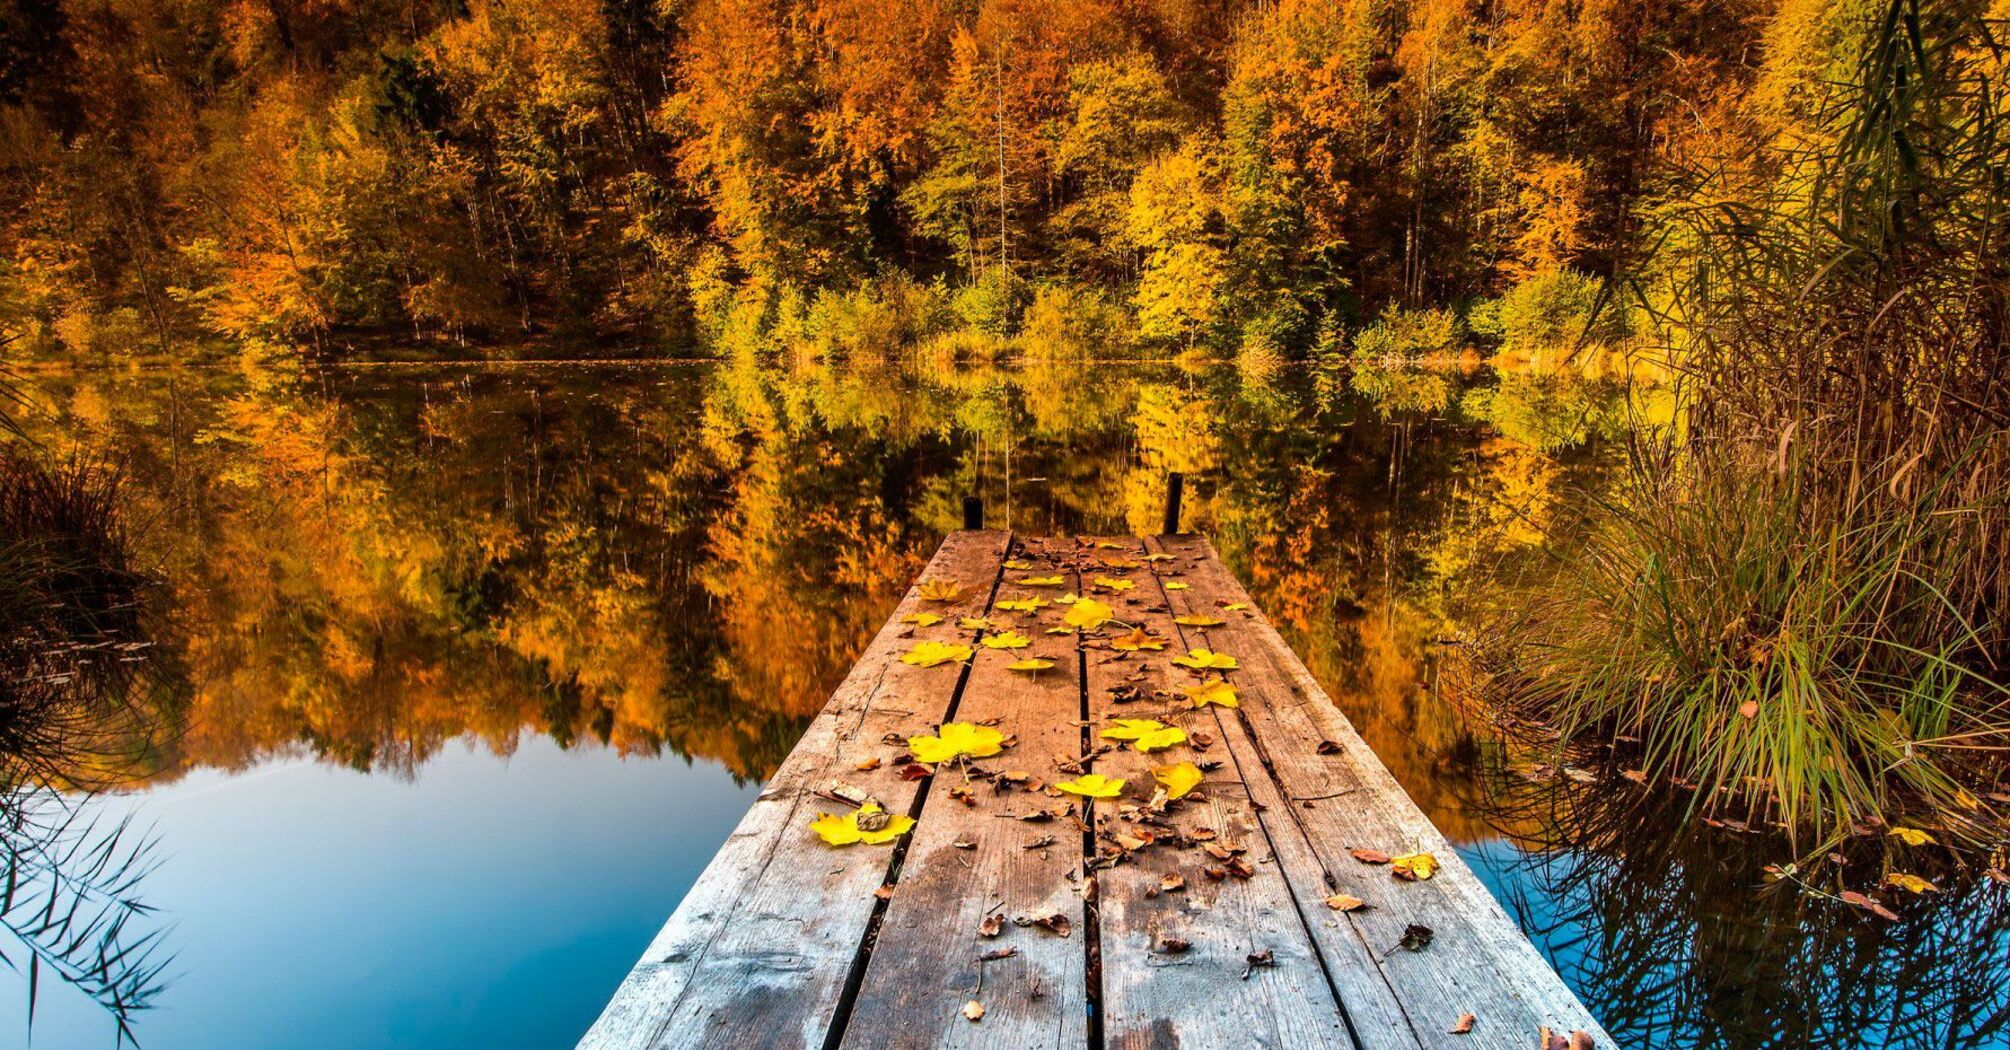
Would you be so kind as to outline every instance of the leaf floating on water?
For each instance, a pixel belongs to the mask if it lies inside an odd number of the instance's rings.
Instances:
[[[1131,741],[1135,750],[1145,752],[1172,746],[1187,741],[1186,730],[1149,719],[1116,719],[1112,726],[1101,733],[1101,738]]]
[[[1025,577],[1018,581],[1019,585],[1029,587],[1056,587],[1065,585],[1064,577],[1057,575],[1038,577]]]
[[[1237,690],[1226,681],[1217,680],[1194,686],[1183,687],[1182,691],[1195,709],[1211,704],[1232,708],[1240,707]]]
[[[1452,1027],[1448,1030],[1448,1034],[1469,1034],[1473,1029],[1476,1019],[1475,1013],[1467,1012],[1459,1016]]]
[[[1156,767],[1152,770],[1154,778],[1159,785],[1165,788],[1167,800],[1176,800],[1184,796],[1203,781],[1205,775],[1197,766],[1190,762],[1180,762],[1168,765]]]
[[[1043,606],[1049,603],[1042,599],[1035,597],[1030,597],[1025,599],[1015,600],[1001,600],[996,603],[996,607],[1002,610],[1012,612],[1034,612]]]
[[[1328,907],[1336,911],[1347,912],[1358,910],[1366,906],[1366,902],[1362,899],[1345,893],[1337,893],[1324,899]]]
[[[1391,873],[1394,877],[1407,881],[1429,880],[1438,869],[1438,863],[1434,855],[1428,852],[1417,852],[1397,856],[1391,859]]]
[[[974,654],[968,646],[925,639],[900,657],[901,662],[922,667],[933,667],[947,662],[968,660]]]
[[[1081,631],[1095,630],[1110,620],[1114,613],[1112,608],[1100,602],[1087,598],[1082,598],[1072,605],[1062,619],[1069,626]]]
[[[1236,657],[1206,649],[1195,649],[1183,656],[1174,658],[1173,663],[1196,670],[1234,670],[1240,668]]]
[[[1016,661],[1007,665],[1007,670],[1022,672],[1035,673],[1050,669],[1055,666],[1054,661],[1042,658],[1033,657]]]
[[[1224,625],[1226,621],[1200,614],[1175,617],[1175,623],[1183,626],[1204,627],[1214,627]]]
[[[1898,887],[1914,894],[1922,894],[1932,892],[1939,892],[1939,888],[1933,883],[1915,874],[1899,872],[1889,872],[1885,878],[1885,884]]]
[[[1029,638],[1015,632],[1008,631],[984,637],[982,643],[985,647],[995,649],[1022,649],[1027,647],[1032,643]]]
[[[1899,839],[1909,846],[1918,846],[1932,844],[1936,841],[1929,833],[1918,829],[1900,826],[1893,826],[1887,834]]]
[[[918,595],[922,600],[943,603],[957,602],[966,597],[968,590],[960,583],[952,580],[932,579],[924,579],[918,586]]]
[[[877,803],[867,802],[856,811],[843,817],[830,814],[820,814],[810,826],[826,843],[835,846],[845,846],[857,843],[876,845],[888,843],[910,830],[916,822],[910,816],[886,814]]]
[[[1148,650],[1153,651],[1163,650],[1167,640],[1152,634],[1140,625],[1127,634],[1110,640],[1111,647],[1118,650],[1131,652]]]
[[[924,612],[917,612],[902,617],[902,622],[922,627],[932,626],[942,622],[943,618],[936,614]]]
[[[1096,576],[1092,582],[1094,586],[1117,592],[1132,590],[1136,586],[1133,581],[1105,576]]]
[[[1900,916],[1873,898],[1859,891],[1845,890],[1838,894],[1839,899],[1847,903],[1871,912],[1889,920],[1896,920]]]
[[[1056,782],[1053,787],[1063,792],[1091,798],[1114,798],[1119,796],[1126,783],[1124,779],[1108,778],[1099,774],[1087,773],[1075,779]]]
[[[993,727],[962,723],[946,723],[941,726],[936,736],[921,735],[908,738],[909,749],[917,761],[930,764],[939,764],[960,755],[987,757],[1000,753],[1005,738],[1003,733]]]

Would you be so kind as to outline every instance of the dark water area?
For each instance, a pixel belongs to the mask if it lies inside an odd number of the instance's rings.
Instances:
[[[965,493],[981,493],[991,524],[1034,534],[1156,532],[1166,472],[1190,476],[1187,526],[1206,533],[1370,744],[1623,1046],[1635,1047],[2010,1047],[2010,891],[1986,881],[1909,901],[1895,922],[1764,881],[1762,866],[1789,858],[1770,840],[1684,822],[1684,800],[1612,786],[1531,783],[1527,757],[1473,701],[1463,650],[1526,582],[1571,494],[1600,485],[1623,412],[1596,386],[1487,375],[1246,373],[1229,366],[1130,363],[782,368],[748,364],[373,366],[307,372],[102,370],[28,375],[25,427],[48,447],[125,461],[142,560],[166,579],[166,639],[186,680],[164,738],[118,788],[83,805],[155,830],[159,861],[142,886],[176,955],[156,1004],[135,1025],[146,1048],[553,1047],[580,1035],[962,510]],[[112,1045],[112,1022],[79,993],[44,986],[35,1011],[33,1046]],[[0,1046],[26,1040],[26,980],[0,981]]]

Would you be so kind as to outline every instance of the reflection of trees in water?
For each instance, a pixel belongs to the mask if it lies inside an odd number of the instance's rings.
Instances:
[[[1791,851],[1765,836],[1733,833],[1688,820],[1689,794],[1676,789],[1643,790],[1621,781],[1585,786],[1566,779],[1539,785],[1498,781],[1488,804],[1495,819],[1514,828],[1525,853],[1504,871],[1506,905],[1582,997],[1600,1005],[1601,1021],[1627,1045],[1811,1048],[2001,1045],[2010,1032],[2010,986],[2003,981],[2003,961],[2010,956],[2010,891],[1972,873],[1940,878],[1947,893],[1906,896],[1893,923],[1834,900],[1799,894],[1792,883],[1768,883],[1764,866]],[[1853,867],[1875,872],[1876,856],[1853,858]]]
[[[133,1018],[159,995],[169,957],[161,942],[164,931],[140,897],[141,884],[151,865],[151,843],[124,821],[105,823],[92,815],[88,792],[120,781],[146,764],[161,713],[178,703],[181,680],[169,647],[160,644],[156,582],[131,563],[118,497],[119,473],[79,462],[48,466],[17,451],[0,459],[0,853],[7,869],[0,883],[0,925],[11,937],[0,958],[27,980],[30,1025],[36,1001],[51,980],[90,996],[112,1015],[122,1038],[131,1038]]]

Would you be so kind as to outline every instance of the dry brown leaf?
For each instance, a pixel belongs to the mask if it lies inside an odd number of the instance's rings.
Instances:
[[[1467,1034],[1472,1031],[1476,1020],[1476,1015],[1468,1011],[1460,1015],[1452,1027],[1448,1030],[1448,1034]]]
[[[962,1009],[963,1016],[974,1023],[981,1020],[985,1013],[985,1007],[977,1000],[973,999],[967,1002]]]

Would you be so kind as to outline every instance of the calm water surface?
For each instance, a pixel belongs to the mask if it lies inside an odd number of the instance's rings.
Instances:
[[[367,367],[312,373],[91,371],[33,376],[34,431],[57,447],[115,451],[132,461],[146,555],[170,580],[170,637],[187,695],[167,717],[175,732],[124,790],[88,805],[155,829],[159,863],[143,893],[173,927],[171,979],[138,1029],[150,1049],[566,1046],[583,1030],[959,513],[964,492],[982,491],[995,523],[1034,533],[1155,531],[1165,471],[1193,476],[1190,525],[1207,532],[1371,744],[1625,1046],[2005,1046],[2010,901],[1994,886],[1920,903],[1889,929],[1860,913],[1761,889],[1759,866],[1784,857],[1724,831],[1680,831],[1679,801],[1533,790],[1465,692],[1455,639],[1481,632],[1568,493],[1598,483],[1616,405],[1597,389],[1475,377],[1243,375],[1230,368],[1105,363],[1025,368],[783,369],[738,365]],[[56,987],[36,1007],[34,1046],[111,1046],[112,1024],[78,993]],[[0,983],[0,1045],[26,1030],[25,982]]]

